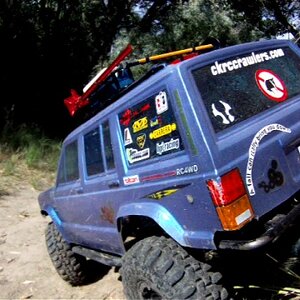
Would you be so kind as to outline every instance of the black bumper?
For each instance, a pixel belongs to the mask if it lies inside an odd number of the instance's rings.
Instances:
[[[274,242],[281,236],[285,233],[287,229],[293,227],[299,221],[300,217],[300,204],[296,205],[290,212],[285,215],[280,215],[280,217],[276,218],[272,221],[272,225],[261,235],[255,239],[247,240],[221,240],[218,244],[218,249],[239,250],[253,250],[258,249]]]

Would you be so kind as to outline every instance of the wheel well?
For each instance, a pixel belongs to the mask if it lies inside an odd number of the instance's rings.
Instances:
[[[127,250],[133,246],[137,242],[147,237],[154,236],[164,236],[168,237],[167,233],[152,219],[148,217],[142,216],[126,216],[118,219],[118,229],[121,234],[125,249]]]

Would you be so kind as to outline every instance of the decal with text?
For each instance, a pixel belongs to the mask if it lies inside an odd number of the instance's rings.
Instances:
[[[123,179],[124,185],[130,185],[135,184],[140,182],[139,177],[138,175],[135,175],[131,176],[123,177]]]
[[[248,189],[250,196],[254,196],[256,194],[253,182],[252,174],[254,163],[254,159],[258,148],[260,143],[263,139],[265,137],[269,134],[274,131],[280,131],[286,133],[291,133],[291,129],[287,128],[280,124],[278,124],[274,123],[276,124],[271,124],[264,127],[255,135],[250,145],[248,153],[249,153],[246,172],[246,185]]]
[[[124,148],[125,158],[129,165],[133,165],[153,158],[171,154],[183,150],[184,148],[175,116],[172,107],[171,99],[169,97],[167,91],[162,89],[146,99],[126,108],[118,114],[120,127],[123,133],[123,139],[122,143]]]
[[[267,52],[258,53],[256,54],[252,51],[251,55],[220,63],[217,61],[210,67],[212,75],[218,75],[229,72],[256,64],[269,60],[274,59],[281,57],[285,55],[283,50],[281,49],[274,49],[276,50],[271,50]]]

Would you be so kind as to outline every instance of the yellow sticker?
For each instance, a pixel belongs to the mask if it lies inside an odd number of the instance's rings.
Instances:
[[[149,137],[151,138],[149,139],[157,139],[161,137],[169,134],[173,131],[175,131],[177,127],[175,122],[164,126],[158,129],[157,129],[150,133]]]
[[[141,150],[142,149],[143,149],[145,144],[146,138],[146,134],[141,134],[143,135],[138,136],[136,140],[137,144]]]
[[[159,191],[148,196],[148,198],[159,200],[164,197],[170,196],[171,195],[177,192],[179,190],[177,189],[169,189],[165,190]]]
[[[148,128],[148,121],[147,117],[143,117],[145,118],[142,118],[134,122],[132,128],[133,126],[133,133],[135,133],[144,129]]]

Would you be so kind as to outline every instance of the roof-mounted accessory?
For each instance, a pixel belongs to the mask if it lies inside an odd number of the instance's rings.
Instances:
[[[129,44],[113,62],[99,77],[86,91],[82,96],[78,95],[75,90],[71,90],[71,96],[65,99],[64,102],[68,109],[71,116],[75,116],[74,115],[78,109],[82,107],[87,105],[89,102],[89,97],[108,77],[112,72],[128,55],[132,53],[133,50],[131,45]]]
[[[99,107],[104,108],[106,103],[109,103],[119,98],[118,96],[130,90],[130,86],[136,86],[130,69],[131,67],[151,62],[162,60],[176,56],[180,56],[180,59],[170,63],[174,64],[198,55],[200,51],[208,51],[214,48],[213,44],[202,45],[185,49],[161,54],[139,59],[135,61],[126,63],[124,68],[121,64],[127,56],[131,54],[133,50],[131,45],[129,44],[112,63],[108,68],[101,71],[87,84],[82,95],[79,95],[75,90],[71,89],[71,96],[65,99],[64,102],[71,116],[74,116],[77,111],[85,106],[90,105],[93,111],[99,111]],[[140,83],[141,79],[135,82]],[[100,101],[103,105],[98,105]],[[142,78],[148,78],[148,76]]]

